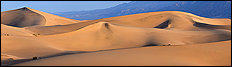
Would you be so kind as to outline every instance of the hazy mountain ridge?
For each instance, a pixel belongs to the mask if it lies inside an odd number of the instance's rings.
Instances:
[[[78,11],[68,12],[54,13],[57,15],[69,18],[80,20],[92,20],[104,18],[120,16],[134,14],[150,12],[163,11],[181,11],[188,12],[201,16],[211,18],[231,18],[231,2],[229,1],[134,1],[132,2],[121,4],[117,6],[105,9],[101,9],[86,11]]]
[[[199,2],[195,1],[196,2],[192,1],[194,2],[187,2],[189,3],[184,2],[176,4],[176,6],[169,6],[164,8],[158,9],[161,11],[171,11],[175,10],[180,11],[188,12],[198,15],[205,17],[214,18],[231,18],[231,4],[229,0],[229,2],[223,1],[203,1]]]

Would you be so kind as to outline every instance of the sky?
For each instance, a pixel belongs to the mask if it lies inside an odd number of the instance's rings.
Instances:
[[[13,10],[16,9],[24,7],[27,7],[38,10],[45,12],[51,13],[60,12],[77,11],[91,10],[98,9],[102,9],[112,7],[123,3],[127,3],[131,1],[1,1],[1,11]]]

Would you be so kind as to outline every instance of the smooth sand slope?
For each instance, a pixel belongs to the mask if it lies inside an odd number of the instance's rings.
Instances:
[[[77,23],[64,25],[60,25],[50,26],[37,26],[29,27],[25,27],[25,29],[29,30],[35,33],[35,34],[39,34],[43,36],[44,35],[52,35],[65,33],[75,31],[85,27],[92,24],[97,23],[95,22],[81,22]]]
[[[97,21],[106,21],[119,24],[130,26],[142,27],[153,28],[171,29],[186,30],[200,30],[198,24],[194,23],[196,22],[204,24],[212,25],[217,26],[228,26],[225,28],[219,28],[222,29],[230,29],[231,27],[231,20],[229,19],[212,19],[200,17],[189,13],[176,11],[163,11],[161,12],[155,12],[145,13],[129,15],[116,17],[100,19]],[[202,28],[201,26],[200,28]]]
[[[227,65],[231,65],[231,25],[231,19],[215,18],[214,19],[201,17],[188,13],[176,11],[153,12],[130,15],[92,20],[80,21],[57,16],[29,8],[25,7],[19,9],[1,12],[1,66],[10,65],[70,65],[68,66],[75,65]],[[39,57],[42,59],[37,61],[31,61],[33,57]]]
[[[39,34],[44,35],[63,34],[61,33],[71,32],[79,29],[88,25],[95,24],[93,23],[100,22],[108,22],[114,24],[122,25],[127,26],[141,27],[150,28],[156,28],[172,30],[182,30],[191,31],[195,31],[200,30],[198,31],[204,30],[223,29],[227,30],[231,30],[231,19],[222,19],[224,18],[215,19],[200,17],[189,13],[176,11],[165,11],[161,12],[154,12],[137,14],[122,16],[117,17],[105,18],[97,20],[93,20],[83,21],[80,23],[76,23],[67,25],[57,26],[45,26],[29,27],[25,28]],[[61,30],[56,30],[56,29],[60,29]]]
[[[9,26],[2,24],[1,25],[1,36],[33,36],[32,33],[34,32],[31,32],[23,28],[21,28]]]
[[[15,60],[20,59],[32,59],[32,57],[38,57],[47,56],[60,53],[64,52],[64,51],[48,45],[50,43],[42,41],[41,41],[38,39],[34,37],[28,36],[1,36],[1,53],[6,54],[6,57],[5,57],[1,55],[1,58],[5,58],[6,59],[1,59],[1,63],[2,62],[5,64],[11,63],[12,62],[4,61],[5,60],[9,59],[11,58]]]
[[[92,50],[98,50],[109,49],[124,48],[135,47],[148,46],[167,45],[169,44],[174,45],[185,45],[197,43],[205,43],[221,41],[230,40],[231,38],[231,31],[223,30],[219,30],[199,31],[175,31],[163,29],[149,28],[130,27],[117,25],[114,25],[107,22],[98,22],[98,23],[90,25],[86,27],[76,31],[67,33],[54,35],[45,36],[37,37],[40,39],[52,43],[53,45],[62,49],[73,50],[85,51]],[[65,45],[68,44],[69,46]]]
[[[44,26],[59,25],[62,25],[74,23],[78,22],[78,20],[74,20],[58,16],[46,13],[36,10],[26,7],[25,7],[23,8],[22,8],[14,10],[7,11],[1,12],[1,24],[2,24],[18,27],[36,26],[38,25],[41,26],[41,25]]]
[[[17,60],[18,59],[22,59],[22,58],[11,55],[1,53],[1,61],[3,61],[11,59]]]
[[[220,42],[211,43],[199,44],[195,44],[183,46],[155,46],[151,47],[135,48],[127,49],[113,50],[105,51],[93,52],[89,53],[77,54],[62,56],[34,61],[18,64],[14,65],[17,66],[23,65],[35,66],[39,65],[40,66],[51,66],[49,65],[56,66],[60,66],[58,65],[65,66],[96,66],[94,65],[101,66],[107,65],[114,66],[130,66],[128,65],[137,66],[135,65],[142,66],[150,65],[155,66],[183,66],[211,66],[230,66],[231,64],[231,41],[224,41]]]
[[[41,41],[39,39],[32,37],[25,37],[9,36],[2,36],[1,39],[2,39],[1,46],[1,53],[12,55],[19,57],[26,58],[32,58],[34,56],[44,56],[53,54],[61,52],[61,50],[60,50],[48,45],[48,43]]]
[[[1,25],[1,61],[3,64],[12,63],[8,61],[11,60],[26,59],[31,58],[37,56],[35,57],[46,56],[51,55],[63,52],[63,50],[58,49],[54,47],[47,45],[50,43],[43,41],[41,41],[33,35],[33,32],[26,30],[23,28],[13,27],[2,24]]]
[[[25,58],[31,58],[33,56],[43,56],[56,53],[61,51],[57,49],[55,49],[54,47],[50,47],[49,45],[46,44],[50,44],[48,42],[39,40],[36,36],[33,35],[33,32],[26,30],[23,28],[21,28],[9,26],[2,24],[1,25],[1,53],[2,53],[15,56]]]

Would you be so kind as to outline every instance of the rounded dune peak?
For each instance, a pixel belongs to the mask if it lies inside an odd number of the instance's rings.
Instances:
[[[21,8],[28,9],[32,9],[29,7],[25,6]]]
[[[29,7],[22,7],[18,9],[15,10],[27,10],[31,11],[36,10]]]
[[[63,25],[75,23],[80,22],[77,20],[75,20],[62,17],[47,13],[37,10],[27,7],[23,7],[18,9],[7,11],[1,12],[1,23],[7,25],[17,27],[21,27],[38,26],[46,26],[59,25]]]

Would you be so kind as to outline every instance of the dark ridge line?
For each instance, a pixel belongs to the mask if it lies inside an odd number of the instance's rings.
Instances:
[[[33,10],[28,9],[27,7],[23,7],[23,8],[16,9],[14,10],[10,10],[13,11],[19,10],[24,12],[23,13],[22,15],[24,16],[20,17],[20,16],[15,18],[25,20],[24,18],[25,18],[27,11],[29,11],[38,15],[40,15],[38,16],[42,18],[41,19],[39,23],[40,24],[35,23],[34,23],[29,26],[43,25],[47,24],[46,23],[46,20],[44,16],[38,13],[33,11]],[[12,24],[3,24],[6,25],[16,27],[22,28],[26,27],[30,27],[28,26],[19,26],[22,21],[21,22]],[[12,21],[15,22],[17,21]],[[12,23],[11,21],[10,23]],[[42,20],[44,21],[41,21]],[[41,22],[42,23],[40,23],[40,22]]]
[[[231,28],[231,26],[229,25],[213,25],[205,23],[201,23],[196,21],[192,21],[195,23],[193,25],[197,27],[208,29],[223,29],[230,30],[232,29],[227,29],[226,27],[230,27]]]
[[[109,27],[109,24],[108,23],[104,23],[104,25],[107,29],[111,29]]]
[[[153,28],[158,28],[163,29],[168,27],[169,25],[170,23],[171,25],[171,20],[169,19],[159,25]]]

